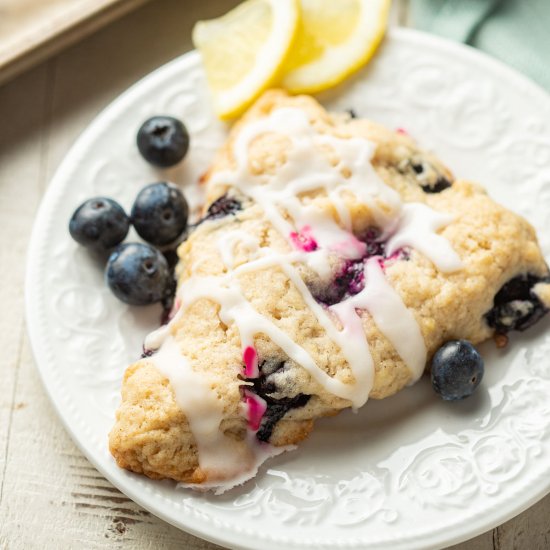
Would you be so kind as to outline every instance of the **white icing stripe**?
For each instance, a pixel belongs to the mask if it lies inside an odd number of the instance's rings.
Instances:
[[[292,263],[301,259],[308,254],[300,253],[292,253],[285,255],[277,254],[266,248],[262,248],[263,257],[259,259],[242,265],[234,271],[235,275],[259,270],[278,265],[286,274],[300,293],[304,301],[319,323],[326,332],[328,337],[340,348],[348,364],[355,379],[355,383],[346,385],[346,391],[335,394],[350,400],[354,408],[361,407],[367,400],[374,381],[374,372],[373,363],[367,343],[362,333],[358,342],[350,342],[348,332],[338,330],[323,308],[313,297]],[[323,384],[327,391],[332,391],[328,385]]]
[[[453,222],[453,216],[435,211],[422,203],[407,203],[402,206],[402,213],[394,234],[387,243],[386,249],[389,256],[401,248],[409,246],[417,250],[430,259],[439,270],[446,273],[456,271],[462,268],[463,264],[460,258],[445,238],[435,232]]]
[[[217,394],[211,387],[207,379],[193,370],[176,342],[172,336],[166,336],[160,349],[150,359],[161,373],[169,380],[178,405],[185,414],[197,446],[199,466],[209,481],[201,486],[205,489],[216,488],[216,494],[220,494],[246,481],[255,475],[260,465],[269,458],[293,448],[287,447],[276,448],[256,440],[253,434],[248,434],[246,441],[239,442],[225,435],[220,429],[223,416],[223,402],[217,398]],[[196,487],[196,485],[182,483],[181,486]]]
[[[244,264],[235,270],[235,275],[248,272],[252,272],[278,265],[287,275],[301,294],[305,302],[332,341],[340,347],[356,379],[356,383],[347,398],[352,401],[354,407],[360,407],[366,402],[373,383],[373,363],[364,334],[356,309],[368,310],[378,328],[388,339],[411,371],[415,382],[421,376],[426,362],[426,351],[423,337],[413,314],[407,309],[399,295],[387,281],[377,259],[373,258],[367,261],[365,267],[365,288],[359,293],[330,308],[338,317],[344,327],[343,331],[337,330],[332,321],[313,297],[291,262],[299,260],[303,253],[293,253],[286,255],[276,254],[264,248],[262,258]]]
[[[300,365],[321,385],[334,395],[350,400],[356,406],[361,406],[366,400],[368,393],[359,397],[359,393],[364,394],[365,390],[357,385],[351,384],[344,384],[340,380],[330,377],[324,370],[320,369],[310,354],[271,321],[255,310],[252,306],[244,297],[237,281],[228,275],[224,277],[208,277],[191,279],[183,286],[179,296],[182,301],[182,310],[186,309],[193,303],[201,298],[213,300],[220,305],[219,317],[225,325],[229,325],[234,322],[238,328],[243,348],[253,345],[253,335],[260,333],[265,334],[291,359]],[[364,383],[368,383],[368,375],[353,372],[354,376]],[[330,330],[334,333],[338,332],[333,325]],[[261,260],[254,263],[258,269]],[[328,320],[322,323],[328,326]],[[268,263],[272,259],[267,257]],[[319,308],[318,304],[314,305]]]
[[[422,334],[413,314],[405,305],[399,295],[387,281],[377,259],[373,258],[366,262],[365,271],[365,287],[360,293],[330,308],[338,314],[343,324],[348,323],[356,327],[359,317],[356,310],[361,309],[368,311],[380,331],[391,343],[412,373],[414,382],[422,375],[426,362],[426,348]]]
[[[398,215],[401,203],[398,194],[381,180],[370,163],[375,147],[370,141],[358,138],[344,139],[317,134],[302,110],[284,108],[273,112],[269,117],[251,123],[239,135],[234,145],[234,155],[237,166],[235,171],[218,173],[211,179],[212,184],[220,183],[233,185],[249,196],[263,208],[270,221],[286,239],[294,229],[284,216],[284,210],[292,217],[295,227],[299,229],[307,225],[312,226],[315,239],[321,248],[330,248],[338,243],[344,248],[343,243],[356,241],[349,232],[339,227],[332,218],[315,208],[303,204],[298,195],[315,190],[323,189],[328,196],[340,194],[346,189],[355,196],[360,203],[369,205],[378,223],[385,225],[388,219]],[[288,137],[293,146],[286,151],[287,163],[279,168],[276,174],[267,178],[250,174],[248,164],[248,151],[251,144],[257,137],[270,133],[280,134]],[[332,166],[321,150],[321,146],[329,146],[338,156],[340,163],[336,166]],[[341,199],[337,204],[337,211],[345,226],[351,225],[350,216],[343,213],[345,208]],[[356,258],[362,255],[353,244],[346,257]],[[344,170],[349,177],[342,175]]]
[[[146,336],[144,342],[144,346],[145,350],[158,350],[169,335],[171,323],[163,325]],[[181,312],[178,312],[178,317]]]
[[[241,244],[250,257],[254,257],[257,255],[259,248],[259,244],[257,240],[246,232],[239,230],[234,230],[220,237],[217,242],[218,250],[224,264],[229,270],[233,269],[235,259],[234,254],[234,250],[237,244]]]
[[[306,305],[315,316],[318,322],[326,332],[328,337],[340,348],[348,364],[355,379],[355,383],[345,385],[346,390],[336,395],[350,400],[354,408],[359,408],[366,402],[374,381],[374,367],[370,352],[362,332],[360,342],[350,342],[349,337],[345,330],[345,325],[343,331],[338,330],[322,306],[316,301],[291,262],[300,258],[305,254],[295,253],[284,255],[277,254],[265,248],[261,251],[265,254],[261,259],[245,264],[235,270],[236,275],[247,272],[253,272],[266,267],[279,266],[285,273],[300,293]],[[328,385],[322,384],[327,391],[332,391]],[[356,345],[360,347],[360,354]]]
[[[211,480],[204,482],[199,486],[195,484],[185,483],[178,483],[177,487],[207,490],[214,489],[214,495],[220,495],[231,489],[244,483],[255,476],[260,466],[268,459],[279,455],[287,451],[294,450],[296,447],[292,445],[288,446],[276,447],[263,443],[257,441],[254,434],[248,433],[246,444],[254,450],[254,460],[250,465],[248,470],[244,470],[240,473],[232,477],[225,480]]]
[[[235,476],[247,469],[247,462],[245,454],[234,441],[224,435],[220,430],[220,425],[223,418],[223,403],[217,397],[216,392],[212,390],[208,380],[193,370],[173,337],[169,334],[164,340],[161,347],[150,359],[160,372],[169,380],[175,395],[176,402],[185,414],[198,449],[200,467],[206,474],[215,479],[222,479]]]
[[[355,380],[346,386],[347,390],[346,395],[339,395],[350,400],[354,409],[358,408],[366,403],[374,382],[374,365],[368,344],[362,332],[358,337],[350,339],[345,329],[341,331],[336,328],[333,322],[327,315],[323,309],[315,300],[297,272],[291,265],[285,262],[281,266],[285,272],[300,292],[306,304],[316,317],[318,322],[325,330],[328,336],[341,350],[350,368]],[[330,391],[329,386],[324,388]]]

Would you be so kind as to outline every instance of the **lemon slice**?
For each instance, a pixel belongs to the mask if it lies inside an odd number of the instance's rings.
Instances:
[[[301,0],[301,22],[297,37],[292,49],[292,55],[288,58],[282,83],[283,87],[293,93],[312,93],[322,91],[339,83],[363,65],[372,57],[384,35],[387,23],[391,0]]]
[[[299,17],[299,0],[247,0],[220,18],[198,22],[193,29],[193,41],[197,49],[201,52],[209,86],[213,96],[215,112],[222,118],[230,118],[239,114],[280,76],[279,71],[283,65],[297,32]]]

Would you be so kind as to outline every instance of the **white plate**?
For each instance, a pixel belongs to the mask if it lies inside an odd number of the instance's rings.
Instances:
[[[143,184],[166,177],[193,186],[223,137],[226,128],[212,118],[198,55],[193,52],[156,71],[119,98],[95,120],[69,152],[49,188],[36,221],[29,254],[27,285],[27,318],[36,361],[46,388],[69,432],[88,459],[120,490],[162,519],[201,537],[233,548],[373,548],[411,549],[449,545],[483,532],[527,508],[550,490],[550,339],[548,319],[524,335],[514,335],[507,351],[497,351],[492,344],[483,347],[487,365],[486,380],[473,398],[453,405],[436,399],[426,379],[388,400],[368,403],[358,416],[348,413],[319,422],[315,433],[295,452],[283,455],[265,465],[255,480],[221,498],[178,489],[171,482],[156,482],[118,469],[107,450],[107,434],[112,424],[124,367],[140,355],[143,336],[158,323],[159,308],[127,308],[112,297],[103,283],[102,270],[68,236],[67,223],[74,208],[86,198],[102,194],[114,197],[127,208]],[[550,250],[550,223],[545,205],[550,203],[550,97],[521,76],[470,49],[411,31],[393,30],[373,63],[344,88],[321,99],[331,108],[350,109],[393,127],[404,127],[424,145],[434,149],[459,175],[481,180],[496,198],[529,218],[537,228],[548,257]],[[136,130],[146,117],[162,112],[184,118],[192,134],[192,151],[182,167],[159,174],[140,159],[134,144]]]

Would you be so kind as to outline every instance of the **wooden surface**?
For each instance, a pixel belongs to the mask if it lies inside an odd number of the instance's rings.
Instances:
[[[34,214],[51,177],[66,151],[94,116],[128,86],[155,68],[190,48],[190,31],[193,20],[218,14],[237,2],[229,0],[155,0],[0,88],[0,243],[0,350],[0,537],[0,548],[12,550],[49,549],[96,549],[119,548],[131,550],[168,549],[212,550],[217,547],[178,530],[151,515],[129,500],[103,478],[80,453],[65,432],[43,389],[31,355],[23,313],[23,286],[26,250]],[[550,549],[550,495],[518,517],[493,530],[454,548],[458,550]],[[392,24],[407,24],[407,2],[394,2]]]
[[[10,78],[65,47],[145,2],[147,0],[0,0],[0,82],[6,81]]]

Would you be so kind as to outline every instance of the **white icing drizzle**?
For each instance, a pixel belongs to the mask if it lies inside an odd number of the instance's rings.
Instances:
[[[256,257],[259,249],[259,244],[256,238],[241,230],[234,230],[220,237],[217,242],[218,249],[223,262],[228,269],[233,269],[234,265],[234,249],[239,244],[244,247],[250,259]]]
[[[221,480],[209,480],[198,485],[189,483],[178,483],[178,487],[205,490],[214,490],[214,495],[220,495],[233,488],[241,485],[255,476],[260,466],[267,460],[288,451],[296,449],[294,445],[275,447],[271,445],[259,442],[253,433],[248,433],[246,440],[244,444],[254,451],[253,458],[249,465],[247,470],[243,470],[239,473],[229,478]]]
[[[200,467],[209,480],[208,484],[203,484],[203,489],[216,488],[216,494],[220,494],[244,482],[253,477],[262,463],[269,458],[292,448],[284,447],[276,449],[269,445],[261,443],[254,438],[253,434],[249,434],[246,442],[238,442],[221,432],[220,425],[223,419],[223,402],[218,399],[207,378],[195,372],[185,357],[177,343],[171,335],[165,335],[162,345],[151,360],[160,372],[169,379],[178,406],[184,411],[197,446]],[[197,485],[181,484],[194,487]]]
[[[181,305],[170,325],[151,334],[144,343],[148,349],[159,349],[151,359],[171,382],[179,405],[186,415],[199,450],[200,468],[213,474],[204,488],[216,487],[223,491],[252,477],[263,460],[280,452],[267,445],[259,445],[252,432],[248,434],[248,443],[239,445],[222,434],[219,429],[223,417],[220,403],[207,381],[194,372],[169,333],[169,327],[198,299],[208,299],[218,303],[220,320],[227,325],[234,323],[239,332],[243,351],[254,344],[254,336],[260,332],[268,337],[330,393],[349,400],[354,408],[364,405],[371,390],[374,378],[374,365],[358,310],[367,310],[378,328],[389,340],[410,370],[414,382],[422,374],[426,359],[426,349],[418,324],[397,293],[387,281],[377,258],[368,259],[364,266],[365,287],[361,292],[327,309],[318,304],[301,278],[295,264],[304,263],[325,279],[330,275],[329,255],[352,260],[363,258],[367,247],[353,235],[349,200],[368,207],[388,241],[385,249],[389,255],[407,245],[426,255],[440,271],[450,272],[461,268],[460,259],[447,240],[435,233],[452,221],[452,217],[434,211],[426,205],[414,203],[403,204],[398,194],[381,180],[371,164],[376,145],[362,138],[339,138],[318,133],[300,109],[281,108],[262,119],[249,123],[237,137],[232,150],[236,165],[235,170],[216,173],[210,182],[234,186],[260,206],[273,227],[287,239],[292,248],[291,252],[279,253],[267,247],[260,247],[258,240],[242,230],[231,231],[218,239],[217,247],[228,272],[218,277],[201,277],[195,274],[180,287],[178,295]],[[345,383],[328,375],[307,352],[274,323],[258,312],[244,296],[237,277],[242,274],[275,266],[280,268],[292,282],[326,334],[340,349],[354,377],[354,383]],[[286,162],[272,175],[254,175],[249,168],[249,148],[255,139],[269,132],[285,136],[290,144],[286,151]],[[304,198],[304,194],[320,192],[331,201],[339,221]],[[236,265],[236,251],[245,255],[247,262]],[[333,166],[326,155],[328,149],[339,161]],[[252,453],[253,460],[243,460],[243,447]],[[338,329],[332,316],[336,317],[343,327]]]
[[[387,241],[386,250],[389,255],[406,246],[412,247],[430,259],[439,270],[446,273],[456,271],[464,267],[461,259],[451,246],[448,240],[435,232],[453,221],[453,216],[438,212],[421,203],[405,203],[402,208],[402,213],[393,236]]]
[[[272,266],[279,266],[293,283],[311,312],[315,315],[318,322],[326,332],[329,338],[339,346],[354,375],[355,383],[351,384],[343,384],[337,380],[327,375],[311,360],[305,368],[329,392],[340,397],[350,400],[354,408],[359,408],[366,402],[373,383],[373,364],[369,349],[363,336],[360,340],[363,345],[360,354],[356,353],[355,342],[350,344],[348,336],[337,328],[322,306],[314,298],[290,260],[299,254],[279,255],[264,247],[264,257],[260,260],[246,264],[235,270],[235,274],[253,271]],[[282,349],[292,358],[287,349]],[[272,334],[266,333],[270,338]]]
[[[184,411],[198,448],[201,469],[217,477],[221,474],[221,478],[232,477],[240,472],[234,470],[239,461],[233,459],[232,454],[238,451],[237,447],[230,444],[230,440],[219,429],[223,416],[223,404],[212,389],[207,378],[195,372],[185,357],[177,343],[171,335],[167,335],[157,353],[152,356],[151,360],[161,373],[169,379],[178,405]]]
[[[420,329],[412,313],[405,305],[399,295],[387,281],[377,259],[372,258],[366,261],[364,272],[365,276],[365,287],[361,292],[335,305],[330,308],[338,317],[348,332],[348,341],[359,340],[365,340],[361,319],[357,310],[367,310],[372,317],[377,327],[391,343],[411,371],[413,378],[413,382],[419,379],[424,369],[426,362],[426,349]]]
[[[312,228],[314,238],[321,249],[333,250],[343,257],[351,259],[360,258],[366,248],[350,232],[350,216],[340,196],[347,190],[355,196],[358,202],[369,205],[378,224],[385,226],[399,215],[401,204],[399,195],[382,181],[370,163],[376,147],[371,142],[358,138],[342,139],[317,133],[303,111],[290,108],[282,108],[273,112],[270,116],[251,123],[240,133],[234,145],[235,170],[216,173],[210,183],[230,184],[249,196],[262,207],[270,221],[279,232],[287,238],[294,231],[308,226]],[[291,141],[292,147],[288,149],[286,163],[277,170],[276,174],[267,178],[253,175],[249,169],[249,147],[256,138],[269,133],[284,135]],[[331,217],[314,206],[305,204],[300,199],[300,194],[322,189],[328,197],[332,199],[347,229],[341,228]],[[330,147],[341,161],[333,167],[322,150],[323,145]],[[294,225],[285,217],[285,212],[292,218]],[[348,177],[343,176],[344,169]]]
[[[144,344],[144,348],[147,350],[158,350],[169,335],[170,329],[170,324],[165,324],[150,333],[145,337]],[[179,311],[178,314],[179,317]]]
[[[332,270],[329,261],[329,256],[328,251],[322,249],[306,254],[301,254],[302,258],[302,262],[307,265],[318,274],[321,280],[327,280],[332,274]]]
[[[352,369],[358,383],[354,384],[346,384],[335,378],[330,377],[324,370],[320,369],[310,354],[270,320],[255,310],[249,302],[244,298],[237,279],[230,275],[222,277],[204,277],[191,279],[182,286],[179,296],[182,301],[184,310],[197,300],[204,298],[212,300],[220,305],[219,317],[226,326],[235,323],[239,331],[242,349],[253,345],[254,334],[262,333],[269,337],[291,359],[302,366],[314,379],[332,394],[350,400],[356,408],[362,405],[367,401],[369,387],[372,383],[370,369],[364,366],[364,357],[345,356],[356,369]],[[280,256],[273,257],[269,256],[243,266],[253,271],[273,265],[281,265],[305,297],[309,296],[307,303],[317,315],[320,323],[335,340],[345,344],[337,329],[313,298],[299,276],[287,262],[283,262]],[[238,269],[234,273],[244,272]]]

